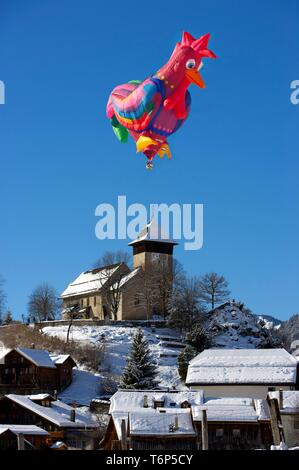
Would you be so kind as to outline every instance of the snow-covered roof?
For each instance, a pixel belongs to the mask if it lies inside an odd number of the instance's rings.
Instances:
[[[138,435],[155,436],[159,435],[175,437],[184,435],[195,436],[196,433],[193,427],[191,415],[190,413],[156,413],[132,412],[129,416],[129,423],[130,435],[134,436]],[[178,427],[174,428],[176,419],[177,419]]]
[[[267,406],[265,400],[254,400],[250,398],[212,398],[206,400],[204,404],[200,406],[192,406],[192,412],[194,421],[201,421],[202,417],[202,410],[207,410],[207,420],[210,421],[224,422],[228,421],[233,422],[256,422],[260,420],[269,420],[269,416]]]
[[[273,384],[288,383],[296,384],[296,370],[297,360],[284,349],[207,349],[190,361],[186,381],[186,385],[195,384],[227,384],[234,383],[245,384],[269,383]]]
[[[293,414],[291,413],[299,414],[299,391],[282,391],[283,397],[283,406],[281,410],[280,410],[282,414],[289,414],[287,413]],[[269,392],[269,396],[272,398],[277,398],[279,401],[279,391],[275,391],[273,392]]]
[[[134,411],[135,412],[139,410],[146,411],[153,410],[155,400],[164,400],[164,408],[168,408],[172,409],[179,408],[183,402],[187,400],[191,405],[199,405],[203,403],[203,390],[191,391],[188,390],[184,391],[174,391],[164,392],[143,390],[137,391],[123,390],[119,390],[111,397],[109,413]],[[148,408],[144,408],[144,397],[147,396]]]
[[[162,229],[156,222],[153,216],[150,221],[146,226],[139,234],[137,238],[133,241],[129,243],[129,245],[133,245],[139,242],[144,241],[155,241],[169,243],[174,245],[178,244],[167,236],[167,235]]]
[[[134,270],[123,277],[120,282],[120,287],[124,286],[127,282],[136,276],[142,269],[139,267],[137,268],[134,269]]]
[[[64,442],[60,441],[57,441],[51,445],[51,449],[58,449],[62,447],[67,447],[67,446]]]
[[[297,349],[299,346],[299,341],[298,339],[293,341],[292,342],[290,346],[290,349],[293,350]]]
[[[39,394],[27,395],[27,396],[30,400],[37,401],[45,400],[47,399],[51,401],[56,400],[49,394],[45,393],[41,393]]]
[[[52,368],[56,367],[52,360],[51,359],[49,352],[45,350],[34,349],[24,348],[16,348],[17,353],[18,352],[26,358],[31,361],[36,365],[40,367]]]
[[[82,413],[77,409],[75,415],[75,422],[71,421],[70,416],[70,411],[75,409],[74,408],[60,401],[53,401],[50,407],[41,406],[30,399],[29,396],[25,396],[13,394],[9,394],[4,396],[14,402],[35,413],[41,417],[51,422],[60,427],[65,428],[80,428],[84,427],[91,428],[96,428],[97,424],[87,415]]]
[[[53,354],[50,354],[50,356],[52,360],[55,364],[62,364],[70,357],[72,357],[68,354],[61,354],[57,355]]]
[[[107,281],[115,272],[121,265],[121,263],[113,265],[99,268],[84,272],[83,272],[71,283],[68,286],[62,293],[60,297],[62,298],[72,296],[80,295],[95,292],[100,290]]]
[[[45,436],[49,434],[47,431],[37,426],[33,425],[20,425],[4,424],[0,424],[0,434],[6,431],[7,430],[9,430],[15,434],[32,435],[43,435]]]

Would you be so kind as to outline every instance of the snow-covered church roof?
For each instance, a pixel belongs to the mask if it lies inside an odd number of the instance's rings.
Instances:
[[[297,360],[284,349],[207,349],[190,361],[186,381],[186,385],[223,384],[286,384],[296,384],[296,374]]]
[[[60,297],[62,298],[90,293],[92,293],[100,290],[109,279],[120,267],[121,263],[109,266],[106,266],[88,271],[83,272],[72,282],[68,286],[62,293]]]

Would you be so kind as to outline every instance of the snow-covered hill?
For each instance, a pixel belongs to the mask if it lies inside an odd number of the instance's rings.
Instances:
[[[75,372],[73,383],[59,396],[68,403],[75,400],[79,403],[86,405],[91,399],[101,395],[101,382],[105,374],[110,373],[115,376],[121,376],[131,347],[133,337],[137,329],[133,327],[112,326],[77,326],[73,325],[71,330],[70,339],[83,344],[104,345],[105,349],[104,359],[100,365],[98,374],[93,374],[81,364]],[[251,313],[241,305],[234,302],[227,302],[210,312],[205,322],[205,327],[212,337],[212,347],[227,348],[259,348],[280,346],[275,334],[275,330],[268,328],[264,321]],[[157,328],[153,330],[146,327],[143,329],[153,356],[158,366],[158,385],[162,387],[175,387],[179,389],[186,389],[185,385],[181,381],[178,373],[177,362],[178,355],[185,345],[177,331],[167,328]],[[65,340],[68,326],[48,326],[43,328],[43,333],[52,336],[56,336]]]
[[[101,393],[100,385],[102,376],[108,372],[114,375],[121,376],[124,369],[131,345],[133,336],[138,329],[130,327],[108,326],[73,326],[71,330],[70,339],[77,342],[98,345],[105,344],[105,352],[103,361],[100,365],[99,376],[95,381],[91,375],[81,367],[75,372],[75,379],[73,383],[60,397],[69,402],[73,400],[80,402],[80,394],[84,395],[84,405],[90,399],[94,398]],[[168,328],[157,328],[153,332],[151,328],[144,328],[144,333],[148,341],[153,357],[158,365],[158,385],[162,387],[170,387],[174,386],[181,389],[186,387],[180,380],[177,367],[177,359],[179,352],[185,347],[178,333]],[[61,326],[49,327],[43,327],[43,333],[65,339],[67,332],[67,326]],[[84,382],[88,383],[84,390]]]
[[[279,340],[275,332],[265,320],[254,315],[250,312],[241,304],[233,302],[228,302],[211,311],[206,321],[206,328],[212,337],[213,343],[213,347],[232,348],[256,348],[275,347],[279,346]]]

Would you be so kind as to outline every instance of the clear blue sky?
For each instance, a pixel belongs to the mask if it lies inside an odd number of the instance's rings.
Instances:
[[[95,207],[102,202],[115,203],[118,195],[127,195],[128,202],[205,203],[204,248],[198,251],[184,251],[181,245],[175,252],[189,274],[201,274],[213,270],[226,275],[234,297],[243,301],[256,313],[266,313],[285,319],[298,311],[298,236],[299,228],[298,213],[299,185],[298,140],[299,106],[290,104],[290,82],[299,78],[299,0],[232,0],[141,2],[103,2],[96,0],[0,1],[0,79],[6,83],[6,104],[0,106],[0,145],[1,167],[0,204],[1,212],[0,249],[0,272],[6,280],[7,303],[17,317],[26,312],[28,293],[41,282],[46,280],[60,291],[83,270],[87,269],[104,251],[126,248],[126,241],[99,241],[95,236]],[[136,154],[132,141],[123,146],[115,139],[104,113],[108,94],[114,86],[132,79],[143,79],[166,62],[183,29],[197,36],[211,31],[210,47],[219,57],[214,61],[207,59],[202,74],[208,87],[203,91],[191,86],[192,104],[191,116],[182,129],[169,139],[174,158],[157,162],[153,172],[145,172],[145,157]]]

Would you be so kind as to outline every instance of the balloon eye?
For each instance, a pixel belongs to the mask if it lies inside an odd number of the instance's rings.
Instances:
[[[195,68],[196,64],[195,60],[193,59],[189,59],[186,63],[186,67],[187,69],[191,69]]]
[[[204,65],[203,62],[201,62],[198,68],[198,71],[202,69]]]

